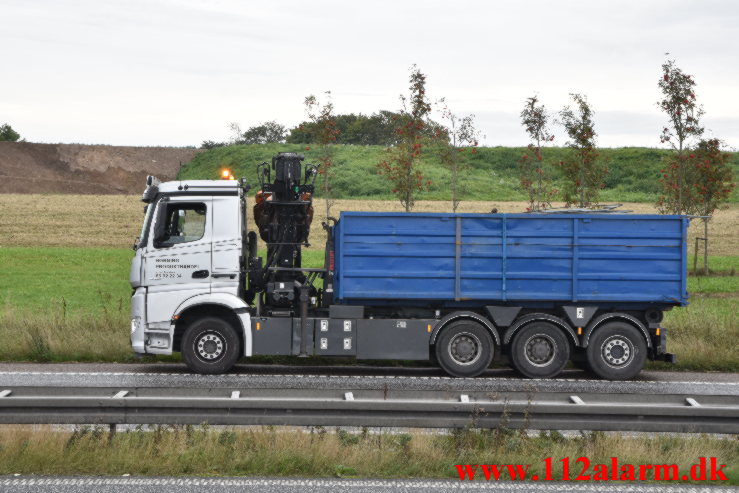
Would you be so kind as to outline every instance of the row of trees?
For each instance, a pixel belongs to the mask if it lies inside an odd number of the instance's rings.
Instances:
[[[395,127],[395,123],[401,115],[397,112],[383,110],[370,115],[358,114],[353,113],[332,115],[335,127],[339,132],[334,143],[350,145],[370,145],[393,146],[399,142]],[[234,144],[262,144],[271,143],[310,144],[318,142],[321,132],[320,125],[308,117],[308,119],[289,129],[275,121],[269,121],[250,127],[244,132],[236,122],[229,125],[233,134],[231,140],[227,142],[204,141],[200,146],[207,149]],[[429,120],[426,125],[424,133],[429,136],[438,129],[439,124]]]
[[[723,150],[724,144],[717,138],[703,138],[705,130],[700,121],[705,112],[697,102],[694,78],[676,66],[674,60],[668,60],[663,64],[658,86],[662,95],[657,104],[667,116],[668,123],[664,126],[660,135],[660,143],[669,144],[673,152],[665,162],[660,181],[662,188],[656,204],[661,213],[694,215],[702,218],[704,227],[704,273],[708,273],[708,226],[710,218],[720,204],[728,198],[735,186],[733,174],[728,164],[729,154]],[[596,145],[592,110],[585,97],[579,94],[570,94],[575,104],[560,111],[558,121],[564,128],[569,138],[567,145],[572,151],[568,160],[556,162],[563,177],[564,188],[560,196],[568,206],[576,204],[580,207],[592,207],[598,204],[599,192],[604,186],[604,181],[608,168],[599,156]],[[553,188],[542,150],[542,145],[555,139],[549,131],[550,116],[535,96],[528,99],[521,115],[521,121],[530,138],[529,153],[523,155],[519,162],[520,182],[529,199],[529,210],[540,210],[548,207],[559,191]]]
[[[551,203],[561,192],[561,197],[567,206],[575,205],[581,208],[593,207],[598,205],[600,190],[605,186],[604,179],[608,169],[602,161],[597,150],[592,110],[585,96],[574,93],[570,95],[575,105],[563,108],[559,113],[559,119],[555,122],[562,125],[569,139],[566,145],[571,149],[570,157],[556,163],[562,179],[563,187],[561,191],[552,187],[552,178],[544,158],[543,148],[546,143],[554,141],[554,136],[550,131],[550,117],[544,105],[539,103],[538,97],[534,96],[528,98],[520,115],[522,124],[530,139],[528,147],[529,152],[522,155],[519,161],[519,174],[521,188],[527,193],[529,200],[528,211],[537,211],[551,207]]]
[[[370,117],[379,121],[384,129],[381,134],[387,147],[385,155],[377,165],[380,174],[386,177],[391,185],[391,189],[407,212],[413,209],[417,193],[431,185],[431,181],[425,178],[419,164],[422,158],[431,154],[450,170],[450,187],[452,194],[452,209],[456,211],[463,193],[459,182],[466,163],[459,155],[467,149],[474,153],[478,143],[479,132],[474,123],[474,115],[459,116],[451,110],[443,98],[433,103],[426,94],[426,76],[414,65],[409,80],[409,94],[400,96],[401,108],[396,112],[383,111]],[[334,115],[329,91],[325,100],[322,105],[313,95],[307,97],[304,103],[309,121],[298,126],[304,134],[312,137],[309,141],[318,145],[323,197],[326,203],[326,213],[330,216],[332,203],[333,145],[350,140],[342,137],[341,116]],[[432,122],[430,115],[434,106],[440,109],[443,123]]]
[[[387,178],[391,190],[407,212],[414,208],[416,194],[432,184],[423,174],[422,160],[434,159],[442,163],[450,172],[449,188],[452,196],[452,210],[456,211],[463,195],[462,178],[468,161],[463,153],[475,153],[480,134],[474,123],[474,115],[460,116],[454,113],[443,98],[432,102],[426,91],[426,76],[414,65],[411,70],[407,95],[401,95],[401,108],[396,111],[382,111],[369,116],[352,114],[335,115],[330,92],[326,92],[322,101],[310,94],[304,101],[307,120],[290,130],[274,122],[267,122],[242,132],[237,125],[232,125],[235,143],[257,143],[280,142],[318,145],[321,177],[320,188],[326,204],[326,214],[330,215],[333,202],[332,184],[336,166],[333,149],[336,144],[374,144],[387,146],[385,154],[377,164],[378,172]],[[598,151],[593,111],[585,95],[572,93],[572,103],[551,115],[536,96],[528,97],[519,116],[530,141],[527,152],[519,158],[520,186],[528,198],[528,211],[537,211],[551,207],[552,202],[560,198],[568,207],[597,208],[608,170],[607,164]],[[704,268],[707,272],[708,220],[720,203],[728,198],[735,185],[723,143],[717,138],[704,139],[700,119],[704,113],[696,101],[695,80],[669,60],[664,63],[658,85],[662,95],[658,105],[668,118],[660,136],[661,143],[670,145],[673,152],[665,162],[660,181],[663,190],[655,202],[660,212],[702,216],[705,228]],[[568,137],[566,145],[571,151],[566,159],[555,162],[548,161],[546,147],[554,141],[551,125],[560,125]],[[440,111],[441,121],[437,123],[429,118],[434,108]]]

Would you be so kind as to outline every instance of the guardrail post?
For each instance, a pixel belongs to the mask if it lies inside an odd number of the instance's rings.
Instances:
[[[108,445],[111,446],[112,444],[115,436],[117,432],[117,426],[114,422],[109,424]]]

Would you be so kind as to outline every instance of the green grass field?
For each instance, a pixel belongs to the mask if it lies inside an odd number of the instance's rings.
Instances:
[[[609,169],[601,199],[606,202],[641,202],[654,203],[659,190],[659,180],[662,161],[669,153],[661,148],[628,148],[598,149]],[[527,148],[487,147],[477,149],[475,154],[464,152],[464,161],[468,167],[461,180],[464,200],[507,201],[526,199],[520,191],[517,173],[518,159],[527,152]],[[185,179],[218,179],[222,168],[230,168],[236,177],[245,177],[252,185],[256,185],[256,164],[270,160],[272,156],[281,151],[303,152],[307,162],[317,162],[317,151],[315,146],[276,144],[259,145],[242,145],[216,148],[199,154],[182,168],[179,177]],[[384,158],[385,148],[380,146],[364,146],[340,145],[335,148],[335,176],[333,187],[336,198],[357,199],[393,199],[388,183],[378,172],[376,164]],[[418,194],[418,200],[450,200],[449,173],[431,156],[421,162],[421,170],[426,178],[433,181],[429,189]],[[543,150],[546,163],[556,163],[566,158],[569,152],[567,148],[551,147]],[[731,163],[735,176],[739,176],[739,153],[733,153]],[[739,202],[739,189],[734,189],[731,202]],[[561,188],[556,179],[554,184]],[[556,170],[551,170],[556,178]]]
[[[68,247],[9,247],[0,249],[0,264],[6,266],[0,274],[0,337],[4,342],[0,347],[0,359],[20,361],[133,361],[128,338],[130,299],[131,290],[127,280],[132,253],[131,249]],[[678,364],[669,366],[662,363],[650,363],[651,368],[696,370],[739,371],[739,349],[726,341],[739,339],[739,318],[736,314],[739,303],[739,256],[711,257],[711,264],[719,275],[706,277],[690,276],[689,289],[693,296],[689,307],[674,309],[666,314],[665,326],[671,329],[669,350],[678,354]],[[323,262],[323,251],[308,250],[303,253],[306,266],[319,267]]]

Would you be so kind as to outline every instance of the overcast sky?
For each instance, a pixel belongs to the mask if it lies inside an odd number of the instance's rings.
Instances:
[[[664,119],[655,104],[659,97],[657,82],[666,52],[698,80],[697,95],[706,112],[705,127],[734,147],[739,147],[739,1],[593,1],[406,1],[402,0],[208,1],[0,0],[0,123],[8,122],[29,141],[126,145],[199,145],[202,140],[228,140],[230,122],[238,122],[243,129],[272,118],[290,127],[304,119],[304,96],[331,90],[337,113],[398,110],[400,93],[407,92],[409,69],[415,62],[427,76],[430,98],[445,97],[456,114],[475,113],[487,145],[526,145],[526,137],[517,117],[527,96],[536,94],[553,113],[567,103],[570,91],[584,93],[592,104],[600,146],[660,146],[658,135]],[[558,128],[556,143],[563,145],[566,139]]]

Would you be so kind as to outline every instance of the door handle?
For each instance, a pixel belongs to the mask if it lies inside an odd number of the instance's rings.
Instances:
[[[234,279],[236,278],[236,274],[232,273],[213,273],[212,276],[214,279],[217,278],[225,278]]]
[[[197,279],[203,279],[208,277],[209,275],[209,271],[207,270],[200,270],[193,272],[192,277],[192,278]]]

